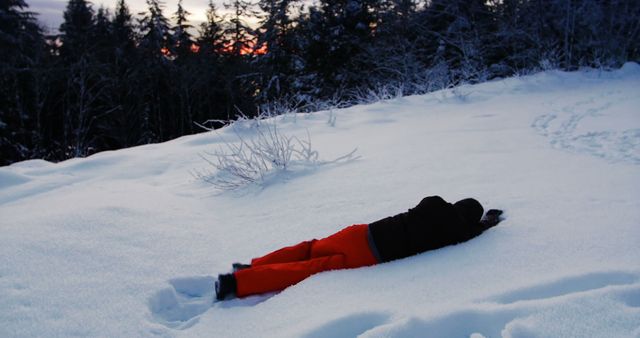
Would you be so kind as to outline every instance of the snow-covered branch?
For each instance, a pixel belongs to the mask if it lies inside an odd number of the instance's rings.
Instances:
[[[313,149],[309,132],[307,131],[306,140],[284,134],[279,130],[275,119],[263,120],[256,120],[251,135],[247,136],[234,129],[237,141],[228,141],[224,143],[224,148],[200,154],[201,158],[210,166],[206,170],[193,170],[194,176],[205,181],[222,190],[234,190],[251,184],[264,185],[268,179],[282,173],[313,169],[323,165],[347,162],[358,158],[355,149],[346,154],[332,160],[320,160],[318,151]]]

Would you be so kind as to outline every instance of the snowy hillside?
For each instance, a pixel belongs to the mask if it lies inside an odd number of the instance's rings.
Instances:
[[[221,193],[191,176],[190,172],[207,166],[197,154],[221,148],[238,133],[249,138],[253,129],[246,123],[165,143],[97,154],[56,164],[35,160],[0,168],[0,337],[140,337],[157,336],[218,337],[623,337],[640,337],[640,65],[628,64],[618,71],[549,72],[333,111],[276,118],[281,132],[306,138],[307,130],[321,158],[333,159],[358,147],[359,160],[278,176],[263,187],[249,187],[237,192]],[[211,305],[213,276],[229,270],[231,262],[242,261],[303,240],[324,237],[350,224],[371,222],[413,207],[422,197],[436,193],[451,201],[472,195],[489,208],[504,208],[507,220],[470,242],[382,265],[318,274],[280,293]]]

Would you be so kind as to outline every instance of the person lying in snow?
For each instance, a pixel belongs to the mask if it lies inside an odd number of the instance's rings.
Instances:
[[[447,202],[439,196],[431,196],[423,199],[416,207],[392,217],[388,217],[369,224],[358,224],[349,226],[330,236],[319,240],[315,239],[277,250],[262,257],[252,259],[251,264],[233,263],[233,273],[219,275],[215,284],[216,298],[221,300],[283,290],[287,287],[293,285],[318,272],[330,270],[363,267],[395,260],[466,241],[475,237],[500,222],[502,210],[492,209],[483,217],[484,209],[478,201],[472,198],[463,199],[453,204]]]

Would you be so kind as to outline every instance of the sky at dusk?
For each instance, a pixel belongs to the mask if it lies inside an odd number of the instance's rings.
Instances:
[[[63,20],[63,13],[66,7],[68,0],[26,0],[30,11],[39,13],[38,18],[39,22],[51,33],[57,32],[59,27]],[[192,14],[188,17],[192,25],[196,26],[200,23],[206,20],[206,12],[209,0],[183,0],[183,5],[186,10]],[[146,12],[147,8],[145,0],[125,0],[132,14],[138,16],[138,12]],[[163,14],[170,19],[177,8],[178,0],[166,0],[164,3]],[[117,0],[99,0],[91,2],[95,12],[102,5],[107,8],[113,13]],[[217,7],[219,16],[224,14],[223,0],[213,0]]]

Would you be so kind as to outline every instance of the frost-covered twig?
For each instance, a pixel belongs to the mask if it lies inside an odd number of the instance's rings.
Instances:
[[[307,140],[302,140],[294,136],[287,136],[278,130],[275,119],[255,123],[251,137],[245,137],[234,129],[238,142],[225,142],[225,149],[208,152],[199,155],[212,169],[201,171],[194,170],[192,175],[209,183],[222,190],[234,190],[250,184],[264,184],[267,178],[280,173],[313,168],[332,163],[344,162],[356,159],[355,155],[356,149],[347,154],[330,161],[319,160],[319,153],[313,149],[309,132],[307,130]]]
[[[404,85],[400,83],[395,83],[393,84],[382,84],[378,85],[373,88],[358,88],[350,92],[351,100],[357,103],[366,104],[402,97],[404,92]]]

